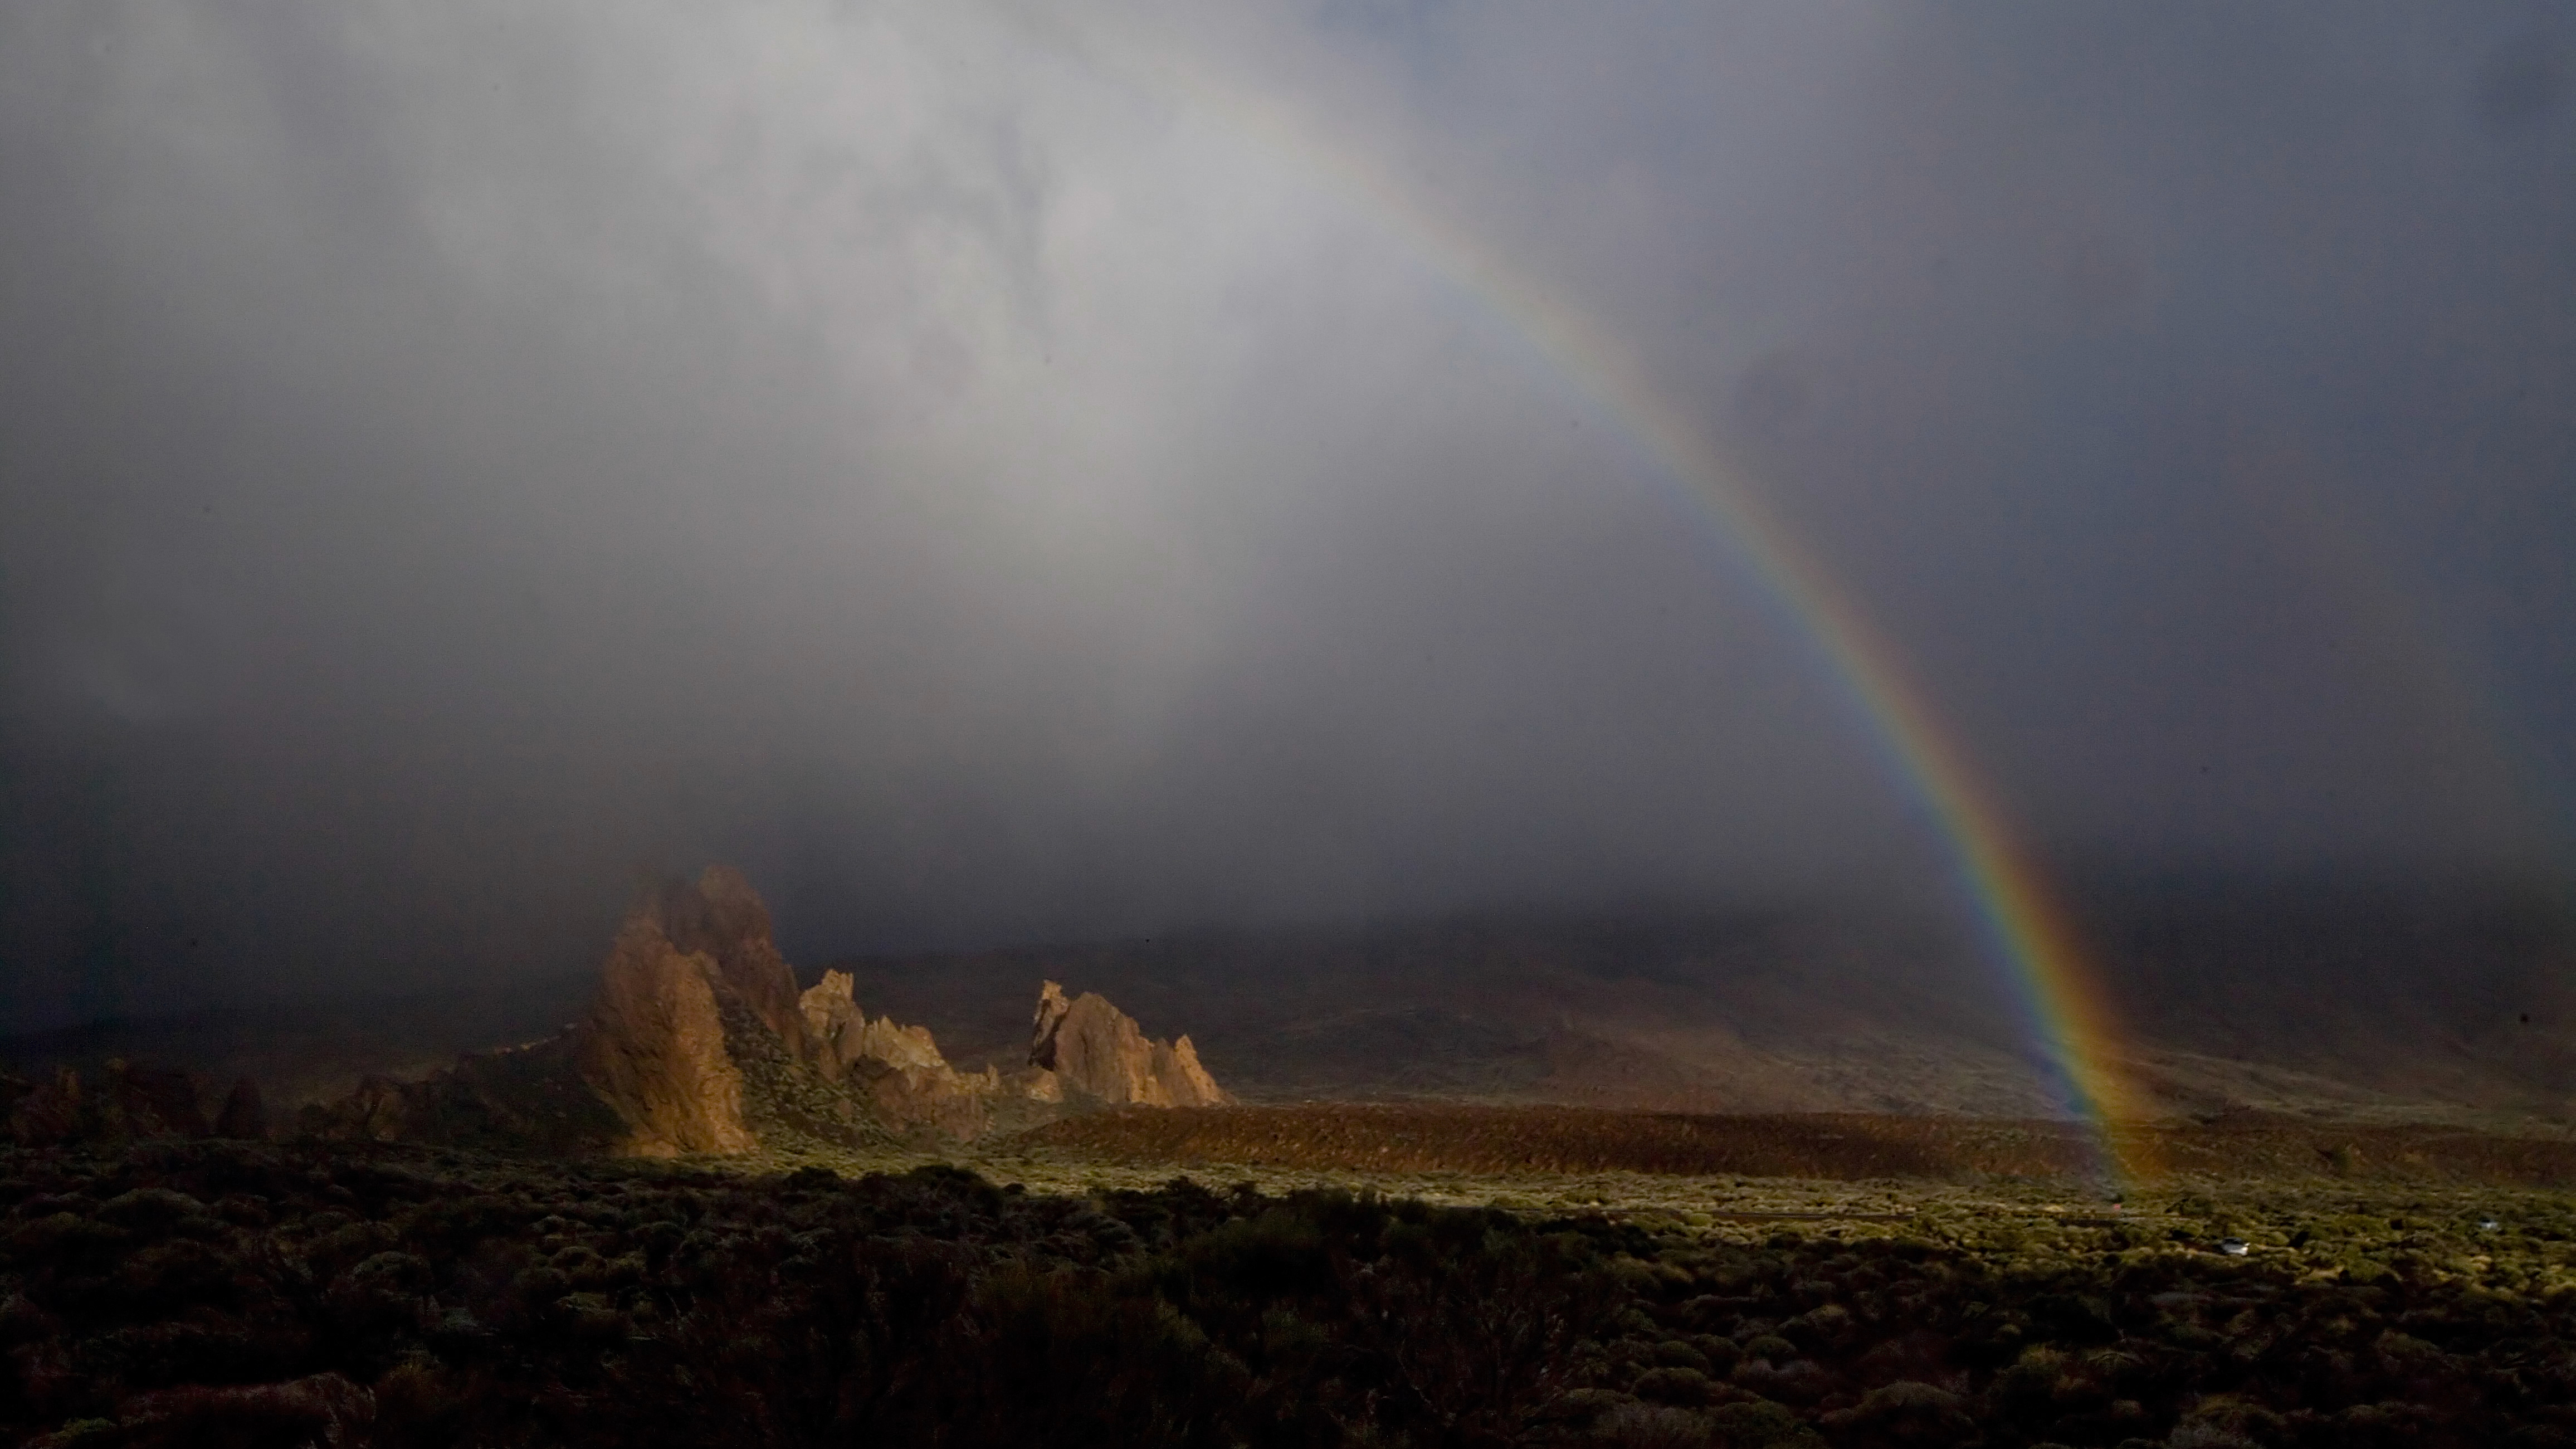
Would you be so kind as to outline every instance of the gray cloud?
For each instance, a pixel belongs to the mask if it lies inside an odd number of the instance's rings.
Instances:
[[[2576,118],[2565,98],[2570,35],[2545,6],[2312,17],[2239,8],[1916,8],[1186,7],[830,6],[18,5],[0,23],[0,727],[7,1015],[20,1022],[248,993],[500,977],[585,956],[637,870],[736,858],[779,897],[794,953],[1552,901],[1697,900],[1921,875],[1939,851],[1812,654],[1668,481],[1473,279],[1397,212],[1422,213],[1619,337],[1738,459],[1890,635],[2037,842],[2134,856],[2551,866],[2569,829],[2575,438]]]

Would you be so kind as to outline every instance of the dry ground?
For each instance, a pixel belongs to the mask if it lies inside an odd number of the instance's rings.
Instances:
[[[2088,1126],[2070,1122],[1847,1114],[1714,1115],[1442,1104],[1311,1104],[1180,1111],[1129,1110],[1068,1119],[989,1146],[985,1152],[1141,1166],[1272,1168],[1325,1173],[1451,1173],[1511,1177],[1604,1173],[1854,1180],[1902,1178],[1955,1182],[2002,1178],[2081,1179],[2103,1175],[2100,1145]],[[2486,1133],[2439,1126],[2319,1123],[2281,1116],[2239,1114],[2209,1122],[2160,1124],[2124,1130],[2117,1145],[2120,1158],[2150,1177],[2288,1180],[2338,1178],[2530,1187],[2576,1187],[2576,1136]]]

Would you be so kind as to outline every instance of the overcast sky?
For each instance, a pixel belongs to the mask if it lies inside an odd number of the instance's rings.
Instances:
[[[492,980],[586,960],[641,872],[737,861],[777,905],[791,956],[1504,906],[1728,899],[1939,880],[1942,846],[1823,664],[1697,499],[1525,322],[1532,307],[1585,320],[1768,501],[1898,652],[2033,847],[2065,860],[2564,872],[2576,815],[2576,32],[2561,6],[1204,4],[17,3],[0,10],[0,1020],[23,1026],[258,994]]]

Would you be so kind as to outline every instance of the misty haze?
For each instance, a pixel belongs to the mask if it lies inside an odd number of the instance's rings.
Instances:
[[[151,4],[27,0],[0,12],[0,1338],[0,1427],[44,1445],[840,1443],[2250,1445],[2576,1443],[2576,19],[2553,5],[1175,3]]]

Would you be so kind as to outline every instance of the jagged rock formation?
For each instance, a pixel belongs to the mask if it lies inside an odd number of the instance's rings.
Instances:
[[[650,904],[653,922],[676,951],[707,956],[715,966],[714,975],[778,1038],[793,1060],[809,1061],[814,1054],[806,1033],[794,972],[774,945],[772,923],[764,902],[738,870],[720,865],[708,867],[695,883],[674,882],[664,887]]]
[[[60,1067],[51,1081],[31,1085],[16,1076],[0,1072],[0,1117],[8,1140],[29,1147],[166,1138],[203,1138],[212,1135],[240,1135],[208,1126],[195,1080],[183,1071],[157,1069],[110,1058],[96,1083],[85,1083],[78,1069]],[[257,1088],[245,1079],[232,1089],[236,1099],[246,1091],[255,1112]],[[245,1126],[248,1118],[227,1118],[234,1127]]]
[[[846,1147],[884,1138],[880,1115],[842,1082],[843,1070],[809,1026],[791,970],[775,948],[767,909],[737,871],[712,866],[694,883],[674,883],[648,896],[626,920],[603,968],[601,987],[580,1033],[576,1055],[580,1076],[628,1128],[618,1150],[636,1155],[739,1154],[796,1139]]]
[[[459,1058],[453,1065],[414,1082],[371,1074],[348,1096],[327,1105],[307,1105],[299,1115],[298,1130],[327,1138],[405,1142],[493,1151],[535,1151],[555,1155],[588,1155],[610,1150],[625,1137],[626,1125],[582,1080],[576,1067],[577,1031],[570,1027],[555,1037]],[[233,1120],[234,1100],[227,1100],[225,1120]]]
[[[1108,1104],[1177,1107],[1213,1106],[1228,1100],[1199,1061],[1187,1034],[1170,1043],[1146,1038],[1137,1023],[1095,992],[1068,1001],[1058,983],[1046,980],[1042,986],[1034,1022],[1029,1062],[1048,1077],[1032,1095],[1057,1094]]]
[[[630,1127],[629,1150],[641,1156],[750,1152],[757,1143],[743,1121],[743,1077],[728,1051],[715,989],[721,966],[707,954],[683,951],[668,935],[662,922],[640,912],[624,924],[603,968],[602,982],[577,1056],[582,1075]]]
[[[803,993],[774,943],[767,909],[738,872],[714,866],[697,879],[651,891],[631,912],[611,946],[588,1017],[556,1039],[464,1059],[418,1083],[373,1076],[337,1104],[306,1109],[302,1126],[321,1135],[479,1147],[659,1156],[732,1155],[785,1147],[866,1147],[904,1136],[968,1139],[999,1126],[1033,1125],[1059,1104],[1185,1106],[1225,1101],[1185,1036],[1173,1044],[1147,1041],[1132,1021],[1095,995],[1069,1003],[1047,983],[1035,1067],[1006,1076],[996,1067],[960,1073],[944,1058],[927,1028],[867,1016],[855,999],[851,975],[836,971]],[[255,1120],[256,1091],[238,1113],[227,1103],[227,1123]]]
[[[873,1062],[895,1070],[946,1070],[948,1066],[926,1026],[903,1027],[888,1018],[868,1019],[855,1003],[850,974],[828,970],[820,983],[800,996],[800,1010],[818,1047],[817,1062],[829,1076],[842,1077],[863,1063]]]
[[[994,1102],[1003,1089],[1000,1074],[992,1068],[981,1074],[960,1074],[944,1059],[926,1026],[901,1026],[889,1018],[868,1019],[855,1003],[850,975],[828,970],[819,984],[802,993],[799,1005],[816,1052],[815,1065],[829,1078],[865,1088],[884,1121],[900,1130],[933,1129],[962,1140],[977,1136],[991,1124]]]
[[[809,1039],[815,1046],[817,1067],[834,1076],[844,1075],[849,1064],[859,1056],[860,1039],[867,1022],[856,1004],[850,975],[846,972],[827,970],[820,983],[800,994],[799,1007]]]

